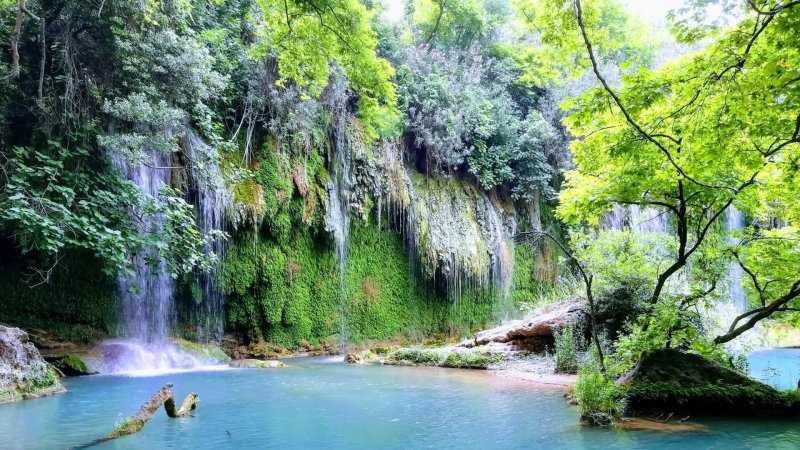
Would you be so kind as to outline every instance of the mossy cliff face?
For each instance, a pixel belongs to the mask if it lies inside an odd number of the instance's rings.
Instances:
[[[332,235],[326,229],[326,212],[330,204],[330,176],[326,168],[335,149],[328,147],[298,157],[282,148],[279,142],[268,140],[252,164],[255,176],[233,187],[238,211],[250,211],[239,216],[253,218],[252,222],[242,222],[229,242],[219,275],[227,298],[228,330],[251,342],[264,340],[290,348],[340,341],[342,331],[351,342],[398,339],[415,340],[440,332],[456,338],[488,324],[497,314],[499,299],[505,299],[505,308],[513,308],[514,301],[530,301],[546,283],[533,273],[539,251],[516,251],[511,240],[517,226],[514,205],[496,192],[486,193],[467,180],[421,175],[401,160],[402,143],[389,143],[377,148],[355,145],[349,150],[353,176],[348,207],[352,218],[343,288]],[[515,253],[526,273],[514,276]]]
[[[502,297],[508,297],[514,270],[514,251],[513,236],[517,229],[516,211],[511,201],[494,191],[488,193],[479,189],[474,182],[453,177],[436,177],[418,173],[400,160],[402,145],[385,147],[381,166],[383,179],[390,207],[400,211],[402,217],[399,221],[404,235],[408,238],[409,250],[419,264],[421,274],[429,280],[439,278],[444,280],[452,297],[458,298],[465,287],[475,287],[484,290],[499,289]]]
[[[327,170],[333,150],[325,140],[309,153],[286,152],[277,141],[268,139],[247,164],[253,175],[229,186],[235,199],[226,249],[217,272],[218,284],[226,296],[226,330],[249,342],[265,341],[290,349],[339,341],[342,330],[351,342],[398,340],[419,341],[426,337],[441,334],[456,338],[485,327],[498,317],[499,299],[504,298],[512,309],[518,302],[531,301],[549,284],[535,273],[540,251],[511,245],[511,236],[516,226],[516,214],[511,203],[496,193],[485,193],[465,179],[422,176],[397,156],[403,145],[396,143],[378,147],[358,146],[351,149],[354,184],[348,206],[352,219],[343,294],[332,234],[325,229],[331,178]],[[119,295],[116,279],[103,275],[98,263],[88,255],[67,254],[50,275],[50,281],[32,289],[22,276],[29,264],[8,248],[2,248],[11,263],[0,267],[1,300],[0,319],[19,326],[48,330],[61,339],[81,343],[90,343],[116,334]],[[195,339],[194,327],[201,318],[191,312],[205,299],[202,290],[190,276],[176,284],[175,298],[178,321],[171,334]],[[222,165],[229,170],[243,166],[240,155],[227,155]],[[515,263],[521,270],[512,272]]]
[[[266,340],[289,348],[339,340],[342,330],[350,341],[416,339],[441,332],[456,337],[486,325],[496,314],[499,299],[513,300],[512,284],[518,280],[523,293],[515,297],[527,299],[533,296],[538,282],[530,277],[513,278],[515,250],[511,240],[516,227],[516,213],[511,202],[494,193],[484,193],[471,182],[455,178],[438,178],[421,175],[401,161],[402,143],[386,144],[378,148],[354,145],[350,150],[353,177],[348,208],[353,219],[349,235],[346,270],[342,289],[332,235],[326,231],[326,212],[330,204],[328,188],[331,179],[326,166],[333,148],[296,157],[282,150],[280,143],[268,140],[252,165],[254,177],[233,187],[238,211],[251,210],[256,220],[240,225],[228,245],[220,274],[227,299],[228,329],[251,341]],[[532,268],[536,254],[521,253],[526,268]]]
[[[117,285],[113,279],[103,274],[100,264],[89,254],[67,253],[53,269],[46,283],[35,275],[30,276],[30,264],[25,258],[15,254],[12,248],[0,244],[0,257],[4,262],[0,266],[0,321],[30,329],[42,329],[51,332],[56,338],[77,343],[90,343],[115,333],[117,321],[118,301]]]
[[[316,345],[324,341],[337,341],[343,320],[348,339],[354,343],[372,340],[409,339],[413,340],[437,333],[445,333],[456,337],[463,333],[482,326],[491,318],[493,305],[478,296],[464,295],[462,301],[454,303],[440,296],[417,280],[411,267],[403,240],[397,233],[378,229],[374,223],[356,222],[351,231],[349,259],[345,276],[344,317],[340,303],[340,278],[332,245],[325,236],[315,236],[308,232],[296,233],[285,247],[271,239],[251,234],[240,235],[228,250],[222,272],[228,297],[227,305],[229,329],[243,333],[248,340],[268,340],[292,349],[306,343]]]

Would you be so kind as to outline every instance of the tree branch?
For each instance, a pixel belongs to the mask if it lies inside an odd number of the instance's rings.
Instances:
[[[548,238],[557,245],[566,256],[574,263],[585,283],[585,290],[590,309],[591,333],[598,355],[602,374],[606,373],[603,351],[599,341],[597,326],[596,311],[592,288],[593,276],[587,273],[578,259],[557,239],[549,233],[545,231],[532,231],[528,232],[521,232],[516,234],[513,239],[517,241],[521,238],[525,240],[529,237],[533,238],[531,242],[534,244],[543,238]]]

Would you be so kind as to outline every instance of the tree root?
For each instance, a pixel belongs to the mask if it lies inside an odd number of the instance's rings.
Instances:
[[[121,424],[116,427],[112,432],[105,436],[89,443],[75,448],[78,449],[88,448],[97,444],[128,435],[133,434],[141,430],[162,405],[170,418],[175,418],[187,415],[197,407],[198,397],[197,393],[191,393],[187,396],[179,409],[176,409],[176,404],[173,393],[173,384],[166,384],[145,403],[144,403],[135,415],[127,419]]]

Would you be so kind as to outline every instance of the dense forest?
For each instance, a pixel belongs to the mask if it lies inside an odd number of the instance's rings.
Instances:
[[[584,419],[604,425],[623,413],[627,396],[614,381],[659,352],[676,350],[745,374],[749,337],[774,330],[790,334],[800,323],[800,4],[789,0],[686,0],[657,24],[640,17],[616,0],[406,0],[399,14],[395,2],[359,0],[0,0],[0,138],[0,321],[85,346],[115,337],[150,342],[176,337],[198,343],[219,343],[235,357],[273,358],[300,351],[338,353],[352,346],[451,343],[554,302],[578,301],[587,323],[554,334],[555,365],[580,374],[575,390]],[[737,405],[769,397],[770,404],[795,405],[797,396],[747,387],[730,396]],[[630,392],[630,398],[661,399],[674,395],[668,383],[653,383]]]

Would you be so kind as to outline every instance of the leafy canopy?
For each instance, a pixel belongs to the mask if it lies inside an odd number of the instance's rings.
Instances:
[[[260,43],[251,49],[251,58],[276,57],[281,78],[277,83],[283,87],[290,81],[302,89],[310,97],[318,97],[327,85],[334,65],[341,68],[349,82],[349,86],[358,97],[359,112],[367,133],[371,138],[394,133],[396,124],[396,96],[393,85],[390,80],[395,71],[387,61],[376,54],[377,38],[369,23],[371,12],[361,3],[355,0],[257,0],[261,10],[258,16]]]

